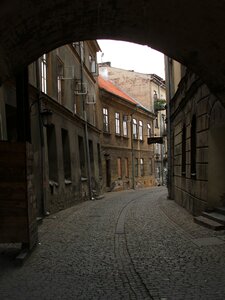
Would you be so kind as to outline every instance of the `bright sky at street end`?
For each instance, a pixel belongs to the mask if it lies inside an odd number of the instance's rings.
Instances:
[[[98,53],[98,63],[105,62],[111,62],[111,66],[114,67],[129,70],[133,70],[140,73],[149,74],[153,73],[165,79],[164,58],[164,54],[161,53],[147,46],[144,46],[137,44],[122,41],[106,40],[97,40],[103,53]]]

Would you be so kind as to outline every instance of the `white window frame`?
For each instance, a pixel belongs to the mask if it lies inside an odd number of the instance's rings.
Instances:
[[[144,159],[142,158],[140,158],[140,176],[142,176],[143,178],[144,174]]]
[[[103,111],[103,131],[105,132],[109,132],[109,115],[108,108],[105,108],[104,106]]]
[[[142,142],[143,140],[143,121],[139,121],[139,138]]]
[[[123,136],[127,137],[128,135],[128,126],[126,117],[128,116],[124,116],[123,121]]]
[[[148,122],[147,127],[147,137],[150,138],[152,134],[152,131],[151,126]]]
[[[115,114],[115,133],[116,135],[120,135],[120,115],[117,111]]]
[[[132,131],[133,139],[137,139],[138,138],[137,127],[137,120],[134,118],[133,117],[132,124]]]
[[[47,54],[43,54],[43,56],[41,58],[41,91],[46,94],[47,92]]]
[[[60,58],[58,56],[57,59],[57,99],[60,104],[62,104],[62,79],[64,75],[64,65]],[[59,68],[59,64],[60,66],[60,71]]]

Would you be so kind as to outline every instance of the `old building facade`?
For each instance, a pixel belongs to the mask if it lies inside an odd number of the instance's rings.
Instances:
[[[154,153],[155,167],[154,172],[156,180],[159,185],[166,184],[167,178],[167,155],[166,122],[166,111],[165,107],[166,101],[166,94],[165,81],[160,77],[155,74],[144,74],[136,72],[132,70],[126,70],[112,67],[110,62],[104,63],[99,63],[99,71],[102,76],[107,79],[111,80],[114,84],[119,86],[130,95],[138,102],[145,107],[150,111],[155,114],[155,119],[153,124],[154,130],[154,136],[162,138],[162,143],[154,143]]]
[[[100,138],[100,133],[97,114],[99,104],[96,98],[97,88],[97,84],[96,80],[97,76],[96,53],[99,49],[97,42],[93,41],[87,41],[66,45],[42,56],[36,64],[30,67],[31,79],[33,69],[38,65],[40,72],[40,85],[38,89],[33,83],[34,93],[41,87],[39,96],[40,108],[40,113],[43,117],[47,111],[51,113],[51,122],[48,126],[43,126],[43,146],[40,152],[40,140],[34,148],[35,162],[35,178],[41,178],[43,176],[44,190],[43,194],[44,200],[39,210],[54,212],[72,205],[78,201],[92,198],[94,193],[100,192],[98,153]],[[34,111],[34,117],[32,121],[33,140],[34,145],[38,136],[38,132],[36,127],[37,121],[35,111],[35,104],[31,107]],[[40,172],[40,160],[42,163],[42,169],[43,175]]]
[[[154,150],[152,145],[148,145],[147,140],[153,133],[153,123],[155,115],[111,82],[99,76],[100,99],[102,107],[102,145],[103,158],[102,163],[104,187],[106,191],[114,191],[126,189],[151,186],[155,185],[154,166]]]
[[[200,78],[173,60],[166,58],[168,90],[170,129],[168,134],[170,138],[171,159],[169,165],[171,169],[169,189],[170,197],[195,215],[199,215],[202,211],[212,209],[219,206],[224,206],[225,202],[225,186],[224,181],[225,171],[225,142],[224,138],[225,126],[225,110],[218,99],[214,96]]]
[[[47,213],[55,212],[68,207],[79,201],[92,198],[101,190],[99,163],[100,133],[98,113],[99,109],[97,95],[97,75],[96,53],[100,50],[96,41],[86,41],[63,46],[43,55],[40,59],[29,66],[29,103],[31,131],[31,140],[33,156],[33,183],[37,206],[37,214],[40,218]],[[17,104],[16,100],[17,88],[15,81],[10,81],[1,88],[1,140],[18,141],[17,124]]]

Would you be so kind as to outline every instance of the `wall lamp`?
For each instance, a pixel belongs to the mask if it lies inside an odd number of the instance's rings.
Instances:
[[[44,127],[47,127],[52,125],[52,116],[53,112],[50,109],[44,108],[40,113],[42,119],[42,123]]]

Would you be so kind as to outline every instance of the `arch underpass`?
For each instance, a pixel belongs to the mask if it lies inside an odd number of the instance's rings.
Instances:
[[[15,0],[13,4],[9,1],[4,1],[0,7],[0,30],[1,34],[0,45],[0,81],[2,82],[24,66],[35,60],[44,53],[64,44],[74,41],[81,40],[106,38],[123,40],[147,45],[162,52],[186,65],[200,76],[221,100],[224,92],[225,72],[225,45],[224,32],[225,22],[224,15],[225,1],[213,1],[207,0],[203,1],[186,0],[182,1],[176,0],[172,1],[161,0],[157,1],[143,0],[138,1],[132,0],[122,0],[118,1],[108,0],[83,0],[51,0],[47,1]]]

